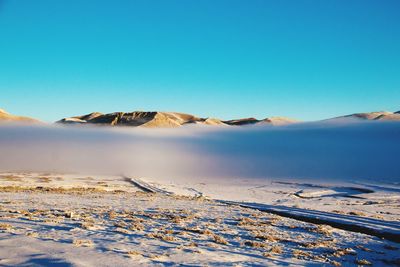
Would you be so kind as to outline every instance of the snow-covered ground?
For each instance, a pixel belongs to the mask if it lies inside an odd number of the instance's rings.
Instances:
[[[349,266],[360,265],[391,266],[400,264],[400,166],[398,162],[400,123],[390,122],[319,122],[276,127],[203,128],[193,127],[174,129],[150,129],[6,125],[0,127],[0,266],[88,266],[181,265],[192,266],[204,265],[219,266],[324,265]]]
[[[178,194],[192,196],[196,196],[200,195],[214,199],[275,205],[279,205],[307,209],[315,209],[339,214],[360,215],[367,217],[388,220],[400,221],[400,185],[392,183],[381,184],[377,184],[358,182],[339,182],[333,183],[302,179],[304,180],[244,179],[218,179],[213,181],[205,180],[189,181],[177,183],[171,180],[154,179],[144,178],[148,183],[164,190]]]
[[[189,184],[155,182],[150,179],[129,179],[123,176],[107,176],[24,172],[20,173],[0,173],[0,266],[99,266],[170,265],[181,264],[188,266],[315,266],[353,266],[371,263],[376,266],[395,266],[399,264],[400,244],[370,235],[302,221],[262,211],[262,205],[267,204],[274,207],[285,207],[289,210],[327,211],[340,217],[348,214],[355,219],[373,219],[378,222],[392,224],[397,228],[400,223],[398,193],[394,184],[386,191],[381,187],[373,189],[364,185],[323,186],[316,184],[299,184],[294,182],[260,181],[237,181],[229,187],[223,184],[202,182]],[[243,202],[254,206],[245,207],[237,205]],[[230,200],[236,203],[224,203],[218,200]],[[379,192],[386,192],[379,198]],[[370,189],[361,191],[355,188]]]

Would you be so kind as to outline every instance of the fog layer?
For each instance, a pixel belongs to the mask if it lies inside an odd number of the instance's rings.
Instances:
[[[275,127],[183,127],[176,129],[156,129],[88,127],[6,125],[0,126],[0,171],[29,171],[78,172],[106,174],[123,174],[140,177],[179,179],[214,179],[223,177],[242,178],[309,178],[329,180],[368,180],[392,182],[400,182],[400,165],[399,161],[400,141],[400,122],[364,122],[335,124],[324,122]]]

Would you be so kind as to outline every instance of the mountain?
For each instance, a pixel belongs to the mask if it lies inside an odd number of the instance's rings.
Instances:
[[[199,117],[189,114],[174,112],[142,111],[134,111],[132,112],[116,112],[104,114],[99,112],[95,112],[79,116],[64,118],[56,122],[62,124],[80,124],[97,125],[120,126],[145,127],[156,128],[170,128],[193,124],[227,126],[273,125],[274,126],[290,124],[300,122],[293,119],[282,117],[270,117],[260,120],[251,117],[247,118],[228,120],[222,120],[215,118],[205,118]],[[400,121],[400,111],[395,112],[379,111],[380,112],[358,113],[332,118],[324,121],[341,121],[345,122],[350,121],[364,120],[379,121]],[[39,123],[40,121],[28,117],[12,115],[0,108],[0,122],[20,122]]]
[[[13,115],[9,113],[2,109],[0,109],[0,123],[3,122],[25,122],[34,123],[38,123],[39,121],[35,119],[27,117]]]
[[[224,121],[225,124],[237,126],[247,125],[256,124],[262,121],[254,118],[242,118],[244,119],[240,119]]]
[[[123,126],[159,127],[178,127],[185,124],[193,123],[214,124],[218,124],[216,122],[205,119],[199,118],[189,114],[170,112],[160,112],[152,111],[154,112],[135,111],[133,112],[117,112],[105,114],[96,112],[81,116],[77,116],[69,118],[64,118],[56,123],[73,124],[93,124],[100,125]]]
[[[248,118],[225,121],[224,122],[225,124],[237,126],[249,125],[260,124],[282,125],[284,125],[298,122],[298,121],[293,119],[282,117],[270,117],[262,120],[258,120],[254,118]]]
[[[267,118],[261,121],[260,123],[276,125],[283,125],[295,123],[300,122],[294,119],[283,117],[269,117],[271,118]]]
[[[379,116],[376,118],[374,119],[377,120],[381,120],[396,121],[400,121],[400,113],[391,113],[393,114],[388,114]]]
[[[384,111],[380,111],[378,112],[360,113],[356,113],[344,116],[337,117],[329,120],[370,120],[389,121],[400,121],[400,111],[394,113],[392,112]]]
[[[273,117],[262,120],[258,120],[254,118],[248,118],[224,121],[214,118],[203,118],[188,114],[173,112],[160,112],[154,111],[150,112],[140,111],[136,111],[132,112],[117,112],[105,114],[95,112],[80,116],[76,116],[59,120],[57,123],[66,124],[90,124],[99,125],[122,126],[158,127],[168,127],[168,128],[191,124],[214,125],[237,126],[263,124],[279,125],[292,123],[297,121],[291,119],[280,117]]]

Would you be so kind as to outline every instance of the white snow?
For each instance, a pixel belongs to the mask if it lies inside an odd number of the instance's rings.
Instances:
[[[178,130],[143,130],[33,126],[0,126],[0,266],[83,266],[182,265],[239,266],[304,266],[330,264],[348,266],[359,265],[365,260],[377,266],[399,265],[399,243],[393,242],[399,236],[400,210],[400,168],[397,158],[400,147],[400,124],[391,122],[339,124],[325,122],[318,124],[300,124],[278,127],[252,127],[233,130],[210,128],[182,128]]]

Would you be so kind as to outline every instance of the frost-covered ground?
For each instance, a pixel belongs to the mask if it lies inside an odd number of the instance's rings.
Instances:
[[[400,167],[398,163],[400,128],[399,122],[356,122],[303,123],[277,127],[182,127],[178,129],[149,129],[15,125],[0,125],[0,170],[14,170],[0,174],[0,266],[105,266],[162,265],[210,266],[331,265],[352,266],[356,265],[395,266],[400,264]],[[66,174],[73,173],[103,174],[99,175]]]
[[[203,181],[180,183],[165,180],[131,179],[121,176],[109,176],[38,173],[0,173],[0,266],[98,266],[173,265],[196,266],[200,265],[221,266],[322,266],[351,266],[371,264],[375,266],[395,266],[400,264],[400,244],[373,236],[293,219],[257,210],[262,204],[307,212],[323,211],[334,215],[362,220],[374,220],[392,225],[395,231],[400,225],[398,190],[395,184],[377,185],[353,183],[336,185],[311,182],[260,180],[234,180],[230,183]],[[250,208],[237,206],[243,202],[254,205]],[[223,203],[218,200],[231,200],[236,204]]]
[[[307,209],[313,209],[341,214],[358,215],[365,217],[388,220],[400,221],[400,184],[392,183],[349,182],[339,181],[333,183],[321,181],[304,179],[300,180],[276,179],[233,179],[197,180],[181,181],[178,183],[172,180],[164,179],[154,179],[146,178],[145,181],[161,189],[178,194],[192,196],[203,196],[216,199],[245,202],[253,202],[265,204],[286,206]]]

